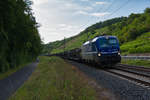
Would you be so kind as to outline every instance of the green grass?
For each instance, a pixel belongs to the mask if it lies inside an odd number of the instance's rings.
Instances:
[[[86,34],[81,34],[83,35],[78,36],[75,38],[67,42],[66,43],[66,48],[65,49],[66,51],[69,50],[76,48],[80,48],[83,43],[84,43],[87,38]],[[61,45],[61,46],[55,49],[53,49],[51,53],[59,53],[64,51],[64,45]]]
[[[17,67],[13,69],[9,69],[9,70],[5,72],[1,72],[0,75],[0,80],[1,80],[11,75],[19,70],[29,64],[30,63],[25,63],[27,64],[23,64],[18,67]]]
[[[146,33],[137,38],[136,40],[129,42],[126,43],[121,46],[121,50],[123,55],[129,54],[140,53],[150,53],[150,32],[149,32],[147,33]]]
[[[134,65],[141,66],[150,67],[150,61],[146,60],[122,60],[121,63],[123,64]]]
[[[82,78],[84,77],[79,76],[73,66],[68,64],[69,63],[64,62],[64,60],[60,58],[56,57],[40,57],[40,62],[37,68],[33,73],[29,79],[29,80],[25,82],[25,84],[9,99],[12,100],[96,100],[96,94],[95,90],[88,85],[86,84],[88,83],[87,81]]]

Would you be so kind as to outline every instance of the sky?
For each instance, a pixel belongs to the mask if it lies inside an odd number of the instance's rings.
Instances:
[[[64,37],[66,38],[77,35],[78,34],[89,26],[98,22],[107,20],[112,18],[124,16],[128,16],[132,13],[141,13],[146,9],[144,8],[150,7],[150,0],[32,0],[33,2],[32,8],[37,21],[41,26],[39,29],[39,32],[43,42],[46,43],[64,39]]]

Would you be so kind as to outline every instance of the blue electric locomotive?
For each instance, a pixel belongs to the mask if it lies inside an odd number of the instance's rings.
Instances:
[[[100,64],[100,65],[103,64],[101,65],[115,64],[121,61],[120,50],[118,39],[114,36],[100,36],[98,37],[97,37],[90,41],[85,42],[82,46],[81,49],[81,59],[86,62]]]

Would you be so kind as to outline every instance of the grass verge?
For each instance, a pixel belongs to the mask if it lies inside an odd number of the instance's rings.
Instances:
[[[16,93],[9,99],[12,100],[97,100],[95,90],[88,85],[86,81],[86,80],[83,79],[83,77],[79,76],[74,69],[75,68],[71,66],[62,59],[57,57],[40,57],[40,62],[36,70],[20,89],[18,89]]]
[[[149,67],[150,69],[150,61],[146,60],[124,60],[124,59],[120,62],[123,64],[133,65],[140,66]]]

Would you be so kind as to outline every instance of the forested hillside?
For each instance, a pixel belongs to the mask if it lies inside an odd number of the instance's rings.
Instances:
[[[8,70],[16,67],[27,62],[29,62],[36,58],[39,54],[41,50],[41,40],[37,29],[38,27],[38,25],[32,13],[31,6],[32,2],[29,0],[1,0],[0,3],[0,72],[4,72]]]
[[[96,24],[89,27],[82,32],[78,35],[67,40],[70,40],[66,42],[66,49],[64,50],[69,50],[71,49],[80,47],[85,41],[90,40],[97,36],[104,34],[117,36],[120,42],[122,54],[139,53],[149,53],[150,51],[150,8],[146,8],[144,12],[145,13],[137,14],[131,14],[130,16],[126,17],[116,18],[112,19],[102,22],[96,23]],[[64,40],[60,41],[58,41],[47,44],[45,46],[44,52],[51,53],[55,53],[62,52],[63,50]]]

